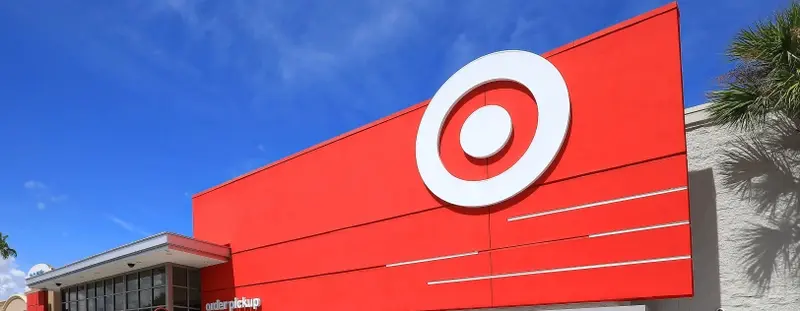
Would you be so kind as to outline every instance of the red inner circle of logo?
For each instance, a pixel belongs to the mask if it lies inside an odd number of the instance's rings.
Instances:
[[[445,167],[450,174],[464,180],[484,180],[498,175],[510,168],[518,161],[531,143],[537,128],[538,111],[534,96],[523,86],[514,82],[503,81],[490,83],[477,88],[469,93],[454,106],[444,124],[440,140],[439,153]],[[465,153],[460,143],[460,133],[466,119],[476,110],[487,105],[497,105],[506,109],[511,117],[512,123],[512,135],[508,142],[499,153],[487,159],[477,159],[470,156]]]

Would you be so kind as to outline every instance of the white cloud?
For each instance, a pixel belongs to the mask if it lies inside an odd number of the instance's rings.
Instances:
[[[470,61],[474,59],[479,52],[479,48],[477,47],[477,43],[470,39],[466,33],[461,33],[454,40],[447,51],[447,64],[442,68],[446,75],[448,76],[455,72],[459,68],[465,65]]]
[[[257,94],[263,93],[266,85],[274,86],[266,92],[271,91],[276,84],[284,86],[323,80],[329,81],[340,75],[349,73],[351,65],[364,62],[394,48],[416,32],[422,30],[417,14],[427,8],[426,2],[413,2],[405,0],[377,1],[368,1],[357,4],[341,3],[320,5],[311,11],[292,1],[226,1],[224,5],[208,5],[195,1],[173,0],[159,3],[148,9],[143,21],[168,17],[179,16],[195,44],[208,44],[215,52],[217,65],[236,67]],[[245,44],[249,49],[242,50],[237,44]],[[337,14],[336,11],[345,11],[351,14]]]
[[[47,202],[56,204],[61,203],[67,200],[69,196],[62,194],[54,194],[51,188],[44,183],[40,181],[34,180],[30,180],[23,184],[24,188],[35,198],[36,202],[36,208],[40,210],[44,210],[47,206]]]
[[[26,291],[25,272],[19,269],[18,265],[15,262],[15,258],[6,259],[0,259],[0,301],[5,299],[14,294],[24,293]]]
[[[144,236],[148,236],[150,234],[137,226],[129,222],[123,220],[115,216],[109,214],[108,218],[114,223],[123,229],[133,233],[139,234]]]
[[[27,189],[31,190],[40,189],[47,189],[47,186],[43,183],[39,181],[33,180],[29,180],[24,183],[24,187]]]

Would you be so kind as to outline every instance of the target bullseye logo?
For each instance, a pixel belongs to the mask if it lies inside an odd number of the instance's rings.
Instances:
[[[570,101],[565,81],[556,67],[543,57],[526,51],[509,50],[492,53],[476,59],[460,69],[447,80],[433,96],[424,113],[419,126],[416,141],[416,157],[417,167],[424,183],[432,193],[444,201],[458,206],[475,208],[488,206],[502,202],[513,197],[531,185],[546,171],[560,151],[568,130],[570,119]],[[463,180],[453,175],[446,169],[439,153],[439,145],[444,124],[452,109],[467,94],[478,87],[495,81],[512,81],[520,84],[529,90],[536,100],[539,114],[536,132],[527,149],[516,163],[499,175],[483,180]],[[459,139],[464,152],[474,158],[485,159],[495,155],[508,144],[513,128],[509,112],[495,103],[488,104],[476,110],[467,118],[461,130]]]

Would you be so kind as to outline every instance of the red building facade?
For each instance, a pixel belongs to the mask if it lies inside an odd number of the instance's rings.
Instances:
[[[684,297],[693,295],[691,248],[678,10],[673,3],[542,55],[560,74],[568,90],[569,120],[566,134],[545,171],[531,178],[531,185],[493,205],[463,207],[437,195],[421,176],[419,159],[420,125],[429,105],[429,100],[194,196],[193,201],[194,238],[230,247],[230,261],[202,269],[202,305],[242,297],[258,297],[263,310],[431,310]],[[492,81],[471,90],[456,103],[442,122],[438,143],[439,158],[450,175],[467,182],[493,179],[512,169],[524,156],[543,128],[542,97],[515,81]],[[507,111],[514,129],[500,151],[483,159],[466,154],[459,136],[465,123],[475,111],[493,104]]]

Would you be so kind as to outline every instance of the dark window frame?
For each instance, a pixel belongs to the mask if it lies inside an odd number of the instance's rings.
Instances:
[[[167,296],[169,281],[167,274],[168,270],[166,265],[144,268],[143,269],[92,281],[77,284],[61,289],[63,311],[132,311],[151,310],[157,307],[166,307],[168,303]],[[150,296],[149,301],[149,306],[142,306],[141,297],[141,291],[148,291]],[[136,293],[137,302],[135,306],[128,306],[128,295]],[[163,304],[155,304],[155,296],[156,292],[162,293]],[[129,283],[135,277],[136,289],[129,289]],[[89,299],[94,300],[94,310],[89,310]],[[80,299],[80,289],[83,289],[83,299]],[[99,308],[98,302],[102,302],[103,306]],[[98,296],[97,288],[101,289]],[[118,304],[123,308],[117,308]],[[117,281],[122,282],[117,285]],[[158,283],[160,285],[152,285]]]
[[[194,290],[200,291],[202,280],[198,269],[177,265],[173,265],[172,268],[172,280],[171,278],[173,311],[179,310],[194,311],[202,310],[202,303],[200,298],[198,295],[198,300],[193,303],[192,299],[194,298],[192,294]],[[186,290],[186,305],[178,305],[176,302],[176,289],[182,290]],[[176,282],[176,276],[180,276],[182,275],[186,278],[180,282],[187,285],[180,285]],[[185,273],[181,272],[176,275],[175,270],[177,269],[185,271]],[[193,307],[192,305],[196,305],[198,307]]]

